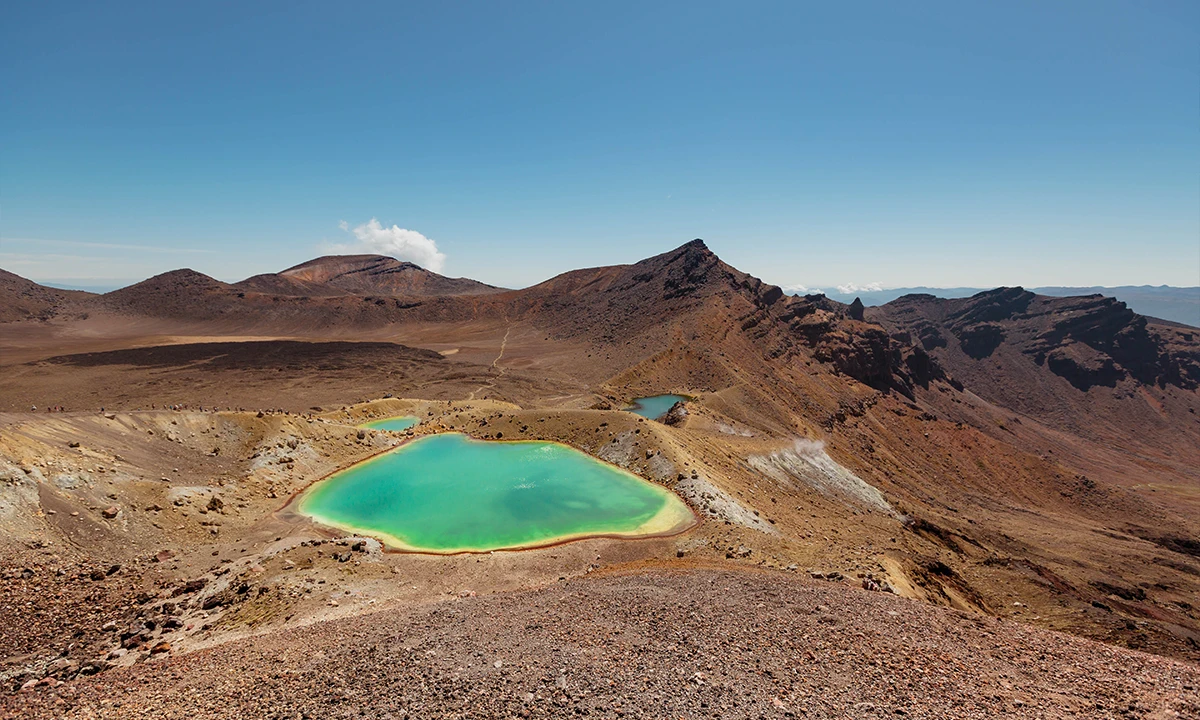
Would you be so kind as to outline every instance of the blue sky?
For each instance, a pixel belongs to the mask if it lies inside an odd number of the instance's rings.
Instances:
[[[519,288],[576,267],[635,261],[701,236],[729,263],[779,285],[817,287],[844,284],[898,286],[1200,284],[1200,4],[1193,2],[607,3],[6,3],[0,18],[0,267],[35,279],[106,285],[187,266],[229,281],[286,267],[332,249],[395,248],[429,263],[434,242],[443,273]]]

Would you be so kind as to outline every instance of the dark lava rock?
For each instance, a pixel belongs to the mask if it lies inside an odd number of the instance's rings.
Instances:
[[[1078,389],[1085,391],[1094,386],[1113,387],[1121,380],[1127,377],[1127,373],[1115,364],[1112,358],[1081,343],[1070,343],[1069,345],[1056,348],[1046,356],[1047,367],[1057,375],[1065,379]]]
[[[232,604],[234,600],[234,595],[230,590],[225,590],[214,594],[205,599],[201,606],[203,610],[208,610]]]
[[[996,323],[989,322],[964,327],[958,333],[960,348],[970,357],[977,360],[990,356],[1003,342],[1006,336],[1003,327]]]
[[[852,320],[863,321],[865,308],[860,298],[856,297],[849,307],[847,313]]]
[[[199,578],[190,580],[175,588],[173,592],[173,596],[177,597],[184,594],[188,594],[196,592],[204,588],[207,584],[208,580],[205,578]]]
[[[48,675],[63,678],[71,677],[79,672],[80,665],[78,661],[68,658],[60,658],[51,662],[46,669]]]
[[[685,402],[681,400],[676,402],[658,421],[670,426],[676,426],[680,425],[685,421],[688,414]]]

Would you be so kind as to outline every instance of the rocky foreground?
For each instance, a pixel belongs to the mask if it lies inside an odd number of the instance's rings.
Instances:
[[[3,698],[4,718],[251,718],[658,717],[958,718],[995,717],[1200,718],[1200,667],[983,616],[942,609],[897,597],[766,572],[728,572],[700,568],[686,571],[596,574],[531,591],[462,597],[250,637],[189,654],[163,658],[58,685],[45,685]]]

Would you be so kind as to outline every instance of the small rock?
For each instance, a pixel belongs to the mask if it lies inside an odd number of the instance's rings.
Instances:
[[[60,658],[50,663],[47,667],[47,673],[51,675],[60,676],[70,676],[76,674],[79,669],[79,664],[76,660],[68,658]]]
[[[206,578],[199,578],[187,581],[178,587],[173,591],[172,596],[176,597],[184,594],[188,594],[196,592],[204,588],[208,581]]]
[[[201,606],[202,610],[211,610],[229,604],[233,599],[228,590],[226,590],[215,594],[205,599]]]

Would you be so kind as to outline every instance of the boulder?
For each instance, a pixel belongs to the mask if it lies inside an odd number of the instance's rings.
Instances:
[[[678,426],[684,423],[687,417],[688,413],[685,401],[681,400],[671,406],[667,413],[660,418],[660,422],[669,426]]]
[[[864,305],[859,297],[856,297],[849,307],[847,312],[850,318],[859,321],[864,321]]]

